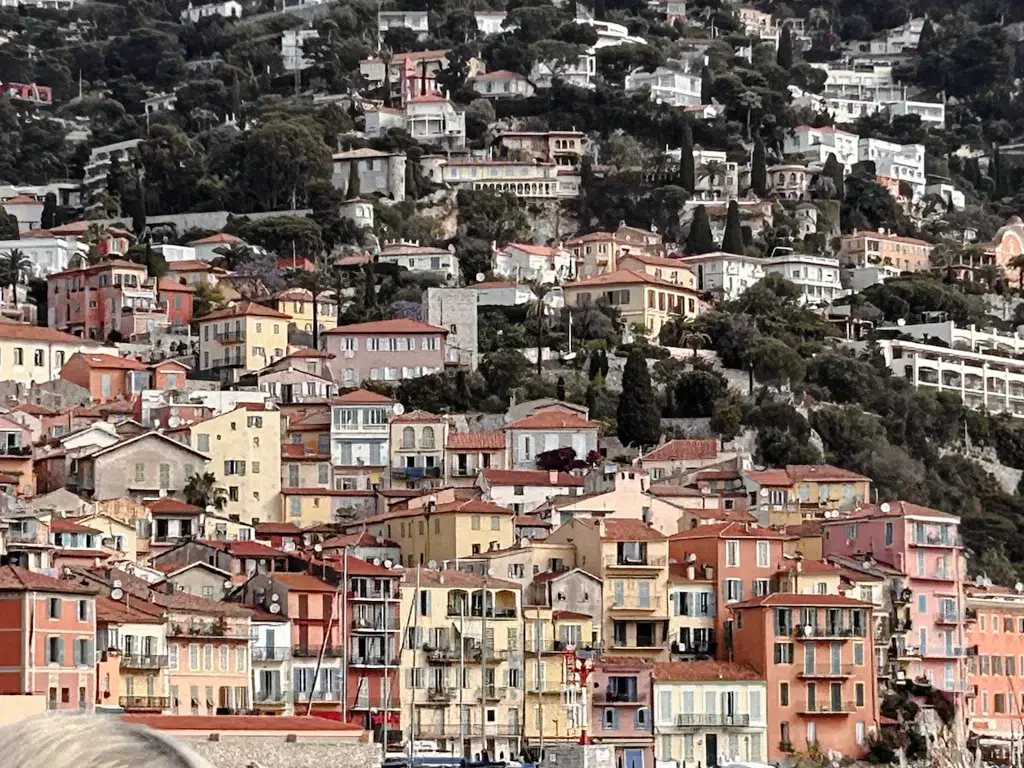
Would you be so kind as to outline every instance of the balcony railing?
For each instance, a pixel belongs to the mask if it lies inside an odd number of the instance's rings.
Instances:
[[[396,657],[386,657],[382,655],[360,655],[350,657],[349,664],[353,666],[384,667],[385,666],[395,667],[399,665],[401,661]]]
[[[348,598],[355,600],[372,600],[376,601],[385,600],[399,600],[401,597],[401,589],[397,588],[390,591],[375,589],[360,590],[356,591],[350,590],[347,594]]]
[[[0,456],[5,456],[24,457],[32,455],[32,447],[25,445],[0,445]]]
[[[803,678],[839,678],[852,676],[854,672],[854,666],[851,664],[841,664],[837,665],[827,664],[819,664],[811,667],[803,667],[798,673],[798,677]]]
[[[126,711],[159,711],[170,708],[170,697],[166,696],[123,696],[119,698],[119,705]]]
[[[249,633],[245,626],[231,624],[221,621],[195,621],[187,623],[180,622],[170,624],[167,634],[172,637],[218,637],[238,639],[249,639]]]
[[[238,330],[218,331],[214,334],[215,340],[221,343],[227,343],[244,342],[246,337],[245,330]]]
[[[297,645],[292,647],[292,656],[298,658],[315,658],[320,655],[321,649],[321,645]],[[324,651],[324,657],[339,658],[344,654],[344,648],[329,646]]]
[[[341,691],[321,690],[310,691],[298,691],[294,693],[294,699],[296,703],[309,701],[320,702],[340,702],[342,695]]]
[[[798,705],[798,711],[804,714],[835,715],[843,715],[853,713],[856,709],[854,703],[850,701],[841,702],[821,701],[815,702],[805,702]]]
[[[593,696],[595,703],[614,704],[639,704],[640,700],[636,693],[629,693],[604,689],[600,689],[595,691]]]
[[[477,690],[475,699],[479,700],[492,701],[498,701],[507,697],[511,689],[504,686],[486,686]]]
[[[497,723],[489,723],[483,724],[477,723],[473,723],[466,728],[466,733],[473,736],[515,736],[519,735],[520,730],[517,725],[513,725]]]
[[[750,723],[750,714],[726,714],[722,713],[700,714],[676,714],[675,726],[682,727],[714,726],[725,727],[747,727]]]
[[[253,647],[251,651],[252,662],[273,662],[286,660],[291,654],[291,647]]]
[[[927,533],[922,537],[916,536],[912,537],[911,544],[917,546],[923,546],[946,547],[950,548],[963,546],[963,540],[960,535],[954,536],[944,536],[934,533]]]
[[[460,617],[473,618],[483,618],[485,614],[483,610],[479,608],[475,608],[469,609],[455,605],[447,608],[447,616],[450,618]],[[517,610],[514,608],[493,608],[486,611],[486,617],[492,619],[513,619],[517,618]]]
[[[374,616],[370,617],[354,617],[352,621],[352,629],[355,631],[395,631],[399,630],[397,618],[390,617],[386,620],[382,616]]]
[[[454,697],[454,689],[447,687],[431,687],[427,693],[427,699],[432,702],[450,702]]]
[[[799,624],[794,627],[793,634],[796,638],[815,639],[838,639],[861,638],[867,637],[867,627],[850,627],[838,625],[816,626]]]
[[[664,567],[667,563],[667,557],[663,555],[661,556],[640,556],[618,555],[612,555],[604,557],[604,567],[624,567],[647,568]]]
[[[934,620],[936,625],[957,625],[963,622],[966,617],[960,617],[955,613],[947,613],[941,613],[936,616]]]
[[[473,477],[479,472],[479,468],[475,467],[459,467],[452,467],[451,474],[455,477]]]
[[[698,655],[715,656],[717,649],[717,643],[713,641],[711,642],[701,642],[697,643],[693,642],[686,643],[682,643],[678,641],[672,641],[670,648],[672,654],[689,655]]]
[[[124,669],[158,669],[168,666],[168,657],[164,655],[140,654],[126,654],[121,657],[119,666]]]
[[[650,596],[645,600],[641,600],[638,595],[623,595],[621,601],[614,601],[610,608],[613,611],[618,610],[657,611],[662,610],[664,605],[660,597],[656,596]]]
[[[415,479],[426,478],[441,478],[441,467],[437,466],[393,466],[391,469],[391,476],[397,478]]]
[[[42,530],[30,531],[9,530],[6,536],[8,543],[33,544],[31,545],[49,546],[48,538]]]
[[[257,691],[254,695],[253,703],[255,707],[266,706],[284,706],[288,699],[289,695],[281,691]]]

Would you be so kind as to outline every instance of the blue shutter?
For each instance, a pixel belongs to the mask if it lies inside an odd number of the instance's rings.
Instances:
[[[303,670],[298,668],[294,670],[294,693],[299,693],[303,692]]]
[[[59,652],[58,659],[58,663],[63,666],[65,662],[65,640],[62,638],[58,638],[58,646]]]
[[[51,651],[51,644],[48,637],[44,645],[44,657],[45,663],[49,664],[53,661]]]
[[[615,730],[619,729],[619,713],[618,709],[612,709],[612,726]]]
[[[781,635],[781,633],[779,609],[775,608],[773,611],[774,633],[776,637]]]
[[[73,640],[73,650],[74,664],[76,667],[81,666],[83,662],[81,655],[81,643],[77,640]]]
[[[713,592],[709,594],[708,611],[708,616],[713,617],[717,616],[716,599],[716,594]]]

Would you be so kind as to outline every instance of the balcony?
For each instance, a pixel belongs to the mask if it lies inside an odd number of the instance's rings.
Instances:
[[[253,704],[254,708],[285,708],[289,695],[279,690],[276,691],[257,691],[254,695]]]
[[[362,667],[397,667],[400,663],[399,659],[395,657],[386,657],[382,655],[361,655],[349,657],[349,666]]]
[[[832,625],[821,627],[810,625],[796,625],[792,635],[798,639],[811,640],[845,640],[853,638],[866,638],[868,634],[865,627],[849,627],[838,625]]]
[[[212,620],[210,621],[194,621],[187,623],[174,623],[170,625],[167,633],[169,637],[224,638],[243,640],[249,640],[249,632],[246,626],[234,623],[229,623],[223,620]]]
[[[961,536],[956,536],[942,535],[935,533],[926,533],[923,537],[913,536],[910,542],[912,546],[925,547],[950,548],[956,548],[963,547],[963,540]]]
[[[513,689],[503,686],[486,686],[483,688],[477,689],[475,698],[480,701],[499,701],[508,697],[509,693]]]
[[[958,617],[955,613],[941,613],[935,616],[934,622],[936,625],[951,626],[955,626],[963,623],[965,617],[963,618]]]
[[[159,669],[168,666],[167,655],[139,654],[124,654],[120,660],[120,668],[134,670]]]
[[[489,723],[483,724],[477,723],[473,723],[466,728],[466,733],[472,736],[506,736],[513,737],[519,735],[520,731],[519,726],[499,723]]]
[[[806,715],[849,715],[856,711],[854,703],[850,701],[841,702],[806,702],[798,704],[797,708],[800,713]]]
[[[166,709],[169,709],[171,705],[169,696],[123,696],[119,698],[119,706],[127,712],[159,712]]]
[[[238,329],[240,330],[217,331],[214,335],[215,340],[222,344],[231,344],[244,342],[246,338],[245,329]]]
[[[43,530],[39,529],[32,531],[25,531],[12,529],[7,532],[6,537],[8,544],[16,544],[33,546],[48,547],[52,546],[49,541],[47,536]]]
[[[921,655],[925,658],[955,659],[965,657],[969,654],[967,647],[947,645],[930,645],[921,649]]]
[[[447,703],[453,701],[455,694],[454,689],[447,687],[430,687],[427,692],[427,699],[429,702],[440,703]]]
[[[437,665],[448,664],[458,662],[460,658],[460,653],[458,649],[446,648],[433,648],[428,646],[424,646],[424,650],[427,655],[428,663]]]
[[[27,457],[32,455],[32,447],[25,445],[0,445],[0,457],[6,456],[13,457]]]
[[[821,664],[808,668],[804,668],[797,674],[798,678],[806,679],[829,678],[844,678],[852,676],[854,672],[854,666],[850,664],[830,665],[832,664]]]
[[[285,660],[289,658],[291,654],[291,647],[253,647],[251,651],[251,657],[253,662],[276,662]]]
[[[467,645],[464,652],[464,660],[475,663],[479,663],[485,655],[483,647],[475,642]],[[486,658],[489,663],[494,663],[504,660],[507,656],[508,651],[497,650],[489,646],[486,650]]]
[[[294,658],[317,658],[320,654],[322,648],[318,645],[297,645],[292,647],[291,651]],[[328,646],[324,651],[324,658],[341,658],[344,654],[344,649],[340,647]]]
[[[355,600],[359,601],[364,600],[370,601],[397,600],[401,599],[401,588],[396,588],[390,591],[386,590],[370,589],[355,591],[350,590],[346,596],[351,600]]]
[[[245,367],[245,361],[241,358],[234,358],[226,357],[224,358],[213,358],[210,362],[210,368],[226,368]]]
[[[606,689],[603,690],[599,689],[594,692],[593,697],[594,703],[607,704],[642,704],[637,694],[610,690]]]
[[[472,477],[476,476],[480,469],[476,467],[459,467],[452,467],[451,474],[454,477]]]
[[[717,651],[717,643],[713,641],[696,643],[692,642],[686,643],[682,643],[678,641],[672,641],[670,648],[672,654],[684,655],[707,656],[714,657]]]
[[[392,466],[391,471],[392,477],[413,480],[425,478],[441,478],[441,466]]]
[[[890,590],[891,601],[895,605],[905,605],[911,602],[913,595],[912,590],[908,588],[896,589],[894,588]]]
[[[644,569],[662,568],[667,565],[667,556],[652,556],[640,555],[636,556],[624,555],[609,555],[604,558],[604,567],[609,568],[621,568]]]
[[[468,610],[457,605],[449,605],[447,612],[447,617],[452,618],[464,617],[467,618],[485,618],[484,612],[481,608],[477,607]],[[516,608],[499,608],[489,609],[486,613],[486,618],[491,619],[516,619],[518,614]]]
[[[297,703],[305,703],[311,700],[314,702],[340,702],[342,698],[342,691],[320,690],[316,690],[311,692],[307,691],[297,692],[294,693],[294,701]]]
[[[372,616],[368,617],[354,617],[352,623],[352,631],[357,632],[373,632],[398,631],[399,627],[395,618],[391,617],[387,620],[381,616]]]
[[[679,727],[746,727],[750,725],[750,714],[726,714],[722,713],[700,714],[676,714],[675,725]]]

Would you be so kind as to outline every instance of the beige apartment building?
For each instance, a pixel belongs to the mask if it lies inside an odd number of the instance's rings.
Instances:
[[[256,372],[287,355],[287,332],[292,316],[252,302],[243,302],[198,318],[200,351],[198,367],[200,371],[216,370],[221,371]],[[221,378],[231,377],[225,372]]]

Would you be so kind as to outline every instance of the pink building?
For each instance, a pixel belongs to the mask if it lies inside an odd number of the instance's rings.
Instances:
[[[323,333],[327,353],[335,357],[327,363],[335,380],[341,387],[358,387],[363,380],[399,381],[443,371],[446,357],[446,329],[409,319],[394,319],[348,325],[330,329]]]
[[[966,567],[958,527],[961,520],[957,516],[907,502],[895,501],[860,508],[847,518],[823,521],[822,543],[824,556],[870,554],[876,561],[890,565],[907,574],[903,589],[894,590],[894,604],[903,605],[908,599],[911,631],[904,642],[896,638],[898,659],[907,664],[911,676],[926,679],[938,688],[945,687],[944,681],[953,681],[953,688],[961,687],[963,662],[966,655],[965,599],[963,590]]]
[[[589,678],[592,693],[589,735],[594,743],[605,744],[615,748],[615,768],[651,768],[655,765],[653,735],[651,724],[651,686],[653,663],[647,659],[602,658],[595,660]]]

